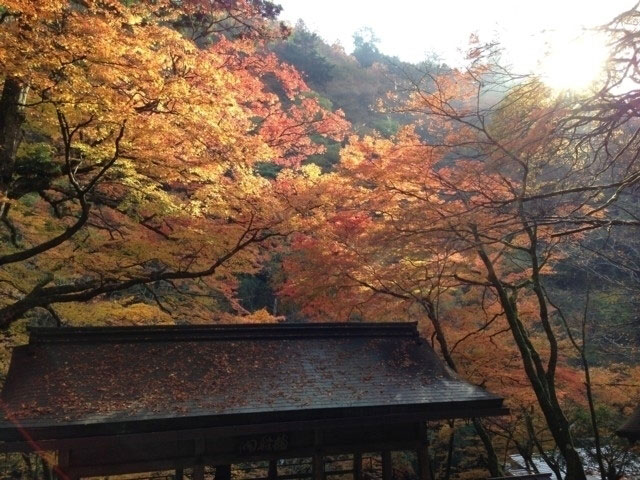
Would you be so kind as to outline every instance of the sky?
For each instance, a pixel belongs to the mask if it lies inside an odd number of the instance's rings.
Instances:
[[[330,43],[337,41],[349,52],[353,49],[352,34],[362,27],[371,27],[380,40],[379,47],[383,53],[401,58],[406,61],[417,62],[434,53],[451,65],[458,65],[464,56],[460,53],[466,46],[472,33],[478,34],[482,42],[500,40],[510,63],[521,69],[529,69],[550,42],[558,44],[576,37],[583,28],[596,26],[607,22],[619,13],[634,7],[635,0],[410,0],[276,0],[283,8],[281,18],[293,24],[300,18],[314,31]]]

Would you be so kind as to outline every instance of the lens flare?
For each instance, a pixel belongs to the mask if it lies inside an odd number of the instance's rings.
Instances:
[[[603,36],[592,32],[585,32],[577,36],[557,35],[550,43],[550,48],[540,64],[540,77],[545,84],[556,91],[585,91],[597,84],[604,74],[604,69],[608,55],[606,40]]]

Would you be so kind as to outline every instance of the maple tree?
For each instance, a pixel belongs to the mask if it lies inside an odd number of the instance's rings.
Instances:
[[[2,291],[0,325],[5,327],[35,308],[43,308],[59,319],[55,305],[85,301],[124,290],[153,299],[144,316],[154,313],[168,320],[157,293],[170,289],[186,303],[201,302],[201,312],[229,301],[234,311],[244,312],[233,298],[237,273],[256,271],[262,258],[261,246],[288,234],[290,209],[273,192],[276,183],[255,174],[256,162],[273,162],[292,167],[325,147],[310,140],[312,134],[340,140],[347,124],[340,114],[323,109],[311,95],[299,74],[263,49],[265,40],[287,33],[270,20],[280,11],[268,1],[121,2],[104,0],[31,2],[15,0],[3,3],[0,55],[4,79],[0,125],[3,246],[0,255]]]
[[[558,267],[581,246],[614,265],[628,264],[628,257],[602,247],[600,239],[637,226],[638,147],[637,90],[620,89],[627,79],[637,81],[637,10],[625,12],[604,28],[614,41],[614,56],[605,85],[591,96],[554,95],[536,78],[514,76],[475,49],[468,71],[426,69],[406,78],[404,84],[388,76],[390,61],[369,41],[359,46],[367,68],[335,46],[329,48],[300,24],[297,36],[273,49],[307,67],[323,94],[346,105],[362,131],[381,130],[385,135],[351,136],[335,169],[332,163],[348,126],[340,110],[332,113],[329,100],[309,91],[301,75],[267,50],[269,42],[286,38],[287,30],[273,21],[280,9],[266,0],[117,1],[113,0],[6,0],[0,12],[0,62],[3,80],[0,113],[0,328],[44,310],[59,323],[153,323],[230,321],[263,322],[275,320],[266,310],[249,313],[237,299],[238,276],[257,273],[287,237],[280,293],[311,319],[378,320],[416,319],[451,369],[507,398],[513,414],[507,421],[473,422],[485,448],[486,466],[494,477],[502,474],[497,450],[515,448],[530,464],[534,454],[541,456],[560,478],[585,479],[575,423],[594,439],[601,478],[618,473],[620,460],[602,450],[602,404],[624,411],[635,399],[632,391],[618,387],[614,379],[637,378],[637,368],[626,364],[592,365],[589,349],[588,294],[572,303],[584,302],[584,312],[571,308],[549,284]],[[371,129],[371,99],[394,87],[377,122]],[[442,428],[443,442],[453,446],[455,428]],[[416,123],[397,132],[397,120],[411,117]],[[280,174],[259,175],[264,164]],[[317,157],[330,145],[332,158]],[[326,170],[308,163],[314,157]],[[547,454],[555,446],[560,458]]]
[[[442,158],[436,150],[422,144],[413,131],[408,128],[393,140],[367,137],[361,140],[354,137],[343,153],[340,171],[316,180],[312,188],[315,208],[307,208],[315,213],[293,238],[293,252],[285,260],[286,282],[279,293],[303,305],[303,312],[313,318],[343,320],[396,320],[400,317],[419,320],[425,336],[435,341],[448,367],[496,391],[503,391],[505,382],[518,385],[524,381],[520,365],[512,361],[514,352],[502,339],[505,324],[496,320],[501,311],[495,302],[484,302],[479,307],[475,292],[464,294],[460,291],[459,266],[463,261],[454,244],[446,240],[438,225],[442,212],[430,207],[430,202],[446,208],[437,192],[437,181],[431,177],[434,165]],[[486,447],[488,467],[494,476],[502,474],[498,458],[488,433],[478,419],[474,424]],[[511,361],[504,365],[502,376],[494,381],[496,342]],[[495,344],[489,348],[482,343],[474,347],[473,339],[478,336]],[[417,189],[409,193],[412,185]]]
[[[378,137],[352,138],[343,153],[338,173],[317,186],[323,199],[305,233],[294,240],[294,252],[285,264],[287,272],[282,294],[300,299],[308,316],[344,319],[394,318],[403,310],[408,318],[424,318],[446,362],[482,384],[507,393],[517,407],[515,416],[525,435],[560,478],[564,470],[568,479],[587,478],[568,414],[574,404],[588,409],[602,480],[618,467],[604,464],[595,404],[604,393],[595,391],[585,350],[586,338],[577,341],[576,319],[567,317],[547,283],[557,264],[568,254],[571,244],[600,229],[638,227],[638,220],[620,199],[637,184],[638,172],[635,119],[603,129],[607,114],[586,119],[582,111],[595,111],[587,97],[553,95],[539,79],[515,77],[476,51],[468,71],[444,71],[440,76],[427,71],[408,79],[407,90],[391,94],[388,108],[397,113],[416,115],[418,123],[390,140]],[[546,456],[549,442],[559,450],[561,461]],[[538,430],[541,424],[550,437],[540,442]],[[530,416],[529,407],[535,407],[536,417]]]

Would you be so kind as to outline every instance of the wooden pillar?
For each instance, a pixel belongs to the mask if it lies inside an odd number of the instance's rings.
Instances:
[[[204,465],[202,464],[197,464],[199,465],[194,465],[192,471],[192,480],[204,480]]]
[[[422,421],[419,426],[419,443],[417,447],[418,475],[419,480],[433,480],[432,469],[429,453],[429,448],[426,423]]]
[[[431,471],[431,466],[429,457],[428,446],[426,445],[420,445],[417,450],[418,466],[418,470],[419,480],[432,480]]]
[[[314,450],[312,462],[312,480],[325,480],[325,470],[323,450],[322,439],[322,432],[316,430],[314,434]]]
[[[57,465],[54,469],[54,475],[56,478],[72,480],[79,480],[80,477],[76,474],[70,473],[68,472],[70,461],[71,454],[70,450],[59,450],[57,453]]]
[[[313,459],[313,480],[324,480],[325,476],[324,467],[324,458],[322,454],[318,452],[314,452]]]
[[[231,478],[231,465],[227,464],[228,465],[218,465],[216,466],[215,475],[215,480],[230,480]]]
[[[382,452],[382,480],[392,480],[393,473],[392,472],[392,466],[391,453],[388,449]]]
[[[270,462],[269,460],[268,475],[268,480],[277,480],[277,475],[278,477],[277,470],[277,460],[271,460]]]
[[[175,472],[174,477],[175,480],[183,480],[184,478],[183,468],[181,467],[177,468],[176,468]]]
[[[192,467],[192,480],[204,480],[204,465],[202,459],[202,457],[205,451],[205,441],[204,437],[199,437],[194,439],[194,455],[196,460],[196,464]]]
[[[353,476],[354,480],[363,480],[362,461],[362,453],[358,452],[353,454]]]

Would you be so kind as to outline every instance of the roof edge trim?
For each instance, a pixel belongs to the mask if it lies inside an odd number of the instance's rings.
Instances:
[[[100,327],[64,327],[60,328],[44,327],[30,327],[30,345],[47,344],[88,343],[106,343],[203,341],[258,339],[312,338],[369,337],[381,337],[398,336],[418,337],[417,322],[346,323],[303,323],[255,324],[176,325],[156,326]]]

